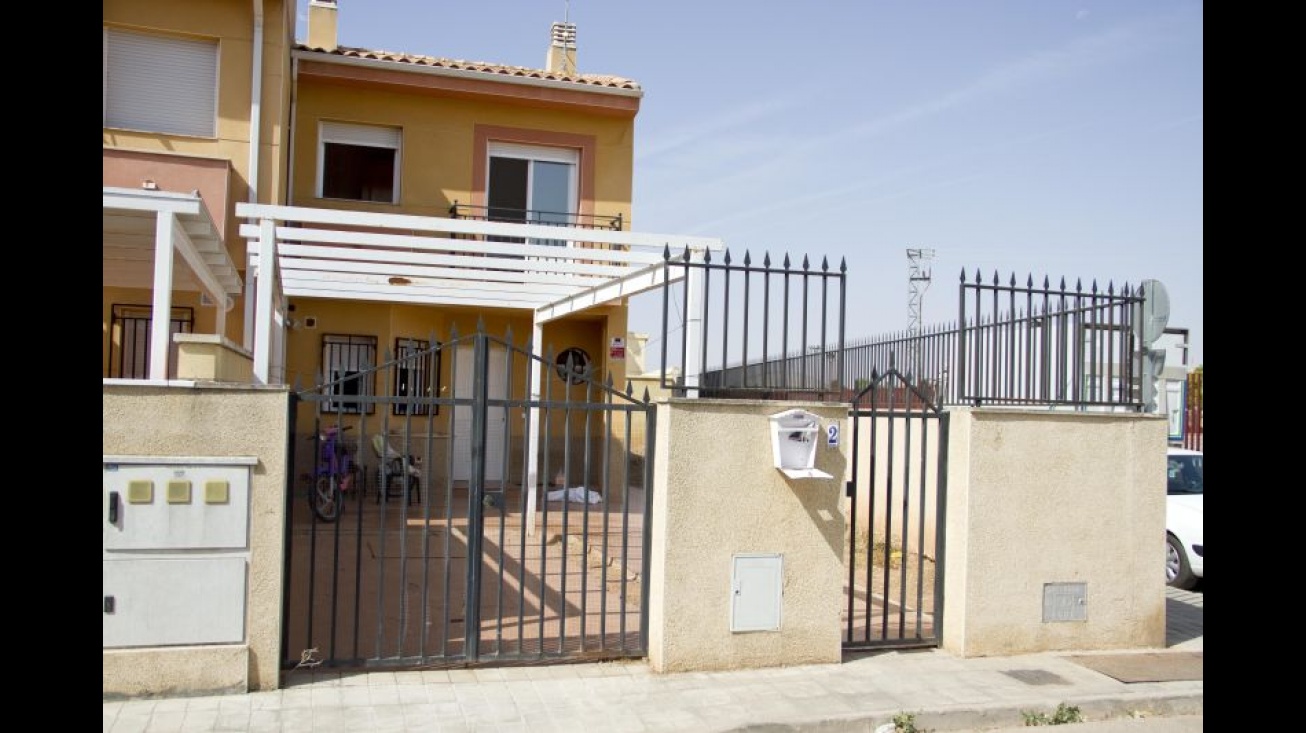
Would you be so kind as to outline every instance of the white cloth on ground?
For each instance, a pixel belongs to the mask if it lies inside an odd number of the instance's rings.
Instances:
[[[551,490],[547,492],[547,501],[562,501],[565,494],[567,501],[575,503],[585,503],[594,504],[602,502],[602,497],[599,492],[592,490],[587,490],[583,487],[571,487],[573,488]]]

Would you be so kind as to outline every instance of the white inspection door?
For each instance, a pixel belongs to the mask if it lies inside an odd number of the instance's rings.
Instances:
[[[485,447],[485,481],[501,482],[503,478],[504,435],[507,407],[500,405],[490,405],[487,410],[487,425]],[[471,472],[471,446],[472,410],[469,405],[458,405],[454,407],[453,426],[454,434],[453,449],[453,481],[469,481]],[[488,355],[488,383],[487,392],[490,399],[502,399],[506,397],[505,382],[505,350],[491,344]],[[473,393],[474,349],[469,347],[457,349],[455,395],[459,398],[470,398]]]

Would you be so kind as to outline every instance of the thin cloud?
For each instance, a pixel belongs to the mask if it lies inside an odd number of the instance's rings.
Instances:
[[[1075,17],[1076,21],[1082,20],[1088,17],[1090,13],[1090,11],[1086,9],[1081,9],[1076,12]]]
[[[694,146],[701,142],[712,141],[733,130],[750,127],[753,123],[800,105],[800,99],[795,96],[787,98],[773,98],[716,117],[698,121],[696,125],[674,129],[649,143],[641,146],[635,158],[638,163]]]
[[[939,116],[953,110],[1054,81],[1087,68],[1115,62],[1147,50],[1154,41],[1154,31],[1175,19],[1171,17],[1113,29],[1075,40],[1059,48],[1034,54],[1013,62],[995,67],[968,84],[921,103],[897,111],[869,122],[832,130],[822,135],[807,138],[797,144],[777,146],[775,154],[758,158],[759,163],[744,167],[734,165],[719,169],[730,171],[727,175],[710,180],[700,179],[696,185],[680,187],[680,195],[689,197],[710,196],[717,191],[758,185],[769,177],[785,177],[797,161],[810,159],[816,150],[849,145],[850,141],[872,138],[929,117]],[[763,104],[695,129],[696,135],[684,135],[678,140],[686,145],[699,139],[710,140],[708,131],[733,127],[731,120],[746,118],[756,119],[761,112],[777,105]],[[791,106],[791,101],[779,106]]]

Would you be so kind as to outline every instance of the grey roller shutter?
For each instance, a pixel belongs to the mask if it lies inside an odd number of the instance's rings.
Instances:
[[[104,125],[108,127],[206,137],[216,137],[216,118],[218,47],[217,42],[168,37],[105,29]]]
[[[321,121],[321,135],[324,142],[383,148],[398,149],[401,137],[401,130],[396,127],[375,126]]]

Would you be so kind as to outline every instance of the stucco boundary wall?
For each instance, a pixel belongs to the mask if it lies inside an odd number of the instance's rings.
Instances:
[[[247,588],[245,643],[103,650],[103,693],[106,698],[232,693],[278,689],[283,582],[286,468],[289,393],[286,387],[230,386],[198,383],[192,386],[128,385],[106,384],[103,388],[103,455],[178,457],[257,457],[257,462],[250,468]]]
[[[1165,474],[1168,422],[1155,415],[972,408],[950,410],[945,519],[943,648],[962,657],[1048,652],[1165,647]]]
[[[666,398],[657,405],[649,606],[649,664],[655,672],[723,670],[837,662],[841,659],[842,560],[845,520],[841,507],[847,464],[846,441],[829,448],[822,431],[813,465],[833,477],[790,479],[775,467],[772,455],[770,415],[797,408],[816,414],[823,425],[848,423],[847,404]],[[779,629],[731,632],[734,555],[751,553],[779,554],[783,563]]]

